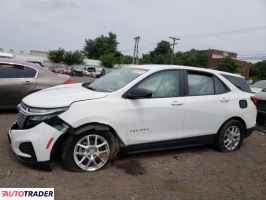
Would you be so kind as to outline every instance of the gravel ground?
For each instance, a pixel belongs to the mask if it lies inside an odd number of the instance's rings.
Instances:
[[[256,131],[248,138],[244,142],[242,147],[239,151],[231,153],[220,153],[208,147],[188,148],[176,150],[137,154],[122,157],[102,170],[91,173],[65,171],[61,166],[60,158],[53,161],[52,171],[46,171],[30,167],[19,162],[11,151],[6,134],[9,128],[16,118],[16,112],[1,112],[0,117],[0,187],[55,187],[55,199],[124,199],[198,199],[241,199],[245,200],[256,199],[266,200],[266,135],[260,132]],[[72,78],[72,82],[83,81],[87,81],[88,77],[82,78]]]

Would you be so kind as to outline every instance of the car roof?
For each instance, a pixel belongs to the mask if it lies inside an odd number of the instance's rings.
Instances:
[[[218,73],[224,75],[228,75],[232,76],[239,77],[243,78],[243,76],[236,74],[231,73],[217,70],[204,68],[197,67],[193,67],[180,65],[168,65],[150,64],[146,64],[144,65],[129,65],[126,67],[139,68],[137,69],[153,70],[155,71],[165,69],[180,69],[195,70],[205,72]]]
[[[43,71],[44,70],[43,67],[42,68],[39,64],[23,61],[24,60],[6,58],[1,58],[0,61],[0,63],[4,63],[13,64],[27,66],[32,67],[39,70]]]

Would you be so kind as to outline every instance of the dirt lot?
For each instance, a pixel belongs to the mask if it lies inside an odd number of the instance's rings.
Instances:
[[[52,171],[46,171],[29,167],[19,162],[11,151],[6,135],[9,128],[16,118],[16,112],[2,112],[0,115],[0,187],[54,187],[55,191],[56,199],[155,199],[248,199],[266,199],[266,135],[256,131],[253,135],[246,139],[242,147],[239,151],[231,153],[221,153],[207,147],[190,148],[175,150],[132,155],[120,158],[115,162],[99,172],[87,173],[75,173],[66,171],[61,167],[60,160],[56,160],[53,164]],[[73,79],[73,81],[80,81],[80,78]],[[88,78],[82,78],[84,81]]]

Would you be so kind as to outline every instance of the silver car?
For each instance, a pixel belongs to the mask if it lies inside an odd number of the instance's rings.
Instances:
[[[40,90],[46,88],[62,84],[70,83],[69,80],[70,76],[65,75],[63,76],[59,76],[35,64],[16,60],[12,59],[0,59],[0,109],[6,109],[15,108],[19,104],[23,97],[27,96],[29,94]]]

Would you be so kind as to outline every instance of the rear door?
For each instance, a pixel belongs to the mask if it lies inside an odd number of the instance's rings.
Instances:
[[[183,134],[187,137],[192,137],[196,136],[216,134],[218,130],[221,125],[228,117],[232,111],[232,107],[234,107],[234,98],[230,90],[219,78],[212,74],[198,71],[192,71],[188,70],[186,74],[187,74],[187,89],[186,93],[187,95],[186,99],[187,109],[185,116],[184,125],[184,130]]]
[[[14,107],[20,102],[22,98],[25,93],[25,89],[24,70],[24,66],[13,65],[7,64],[0,64],[0,107]]]
[[[23,96],[25,96],[33,92],[36,86],[36,82],[38,74],[38,71],[34,68],[28,66],[24,66],[24,85],[25,85],[24,89]]]

